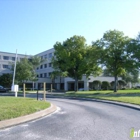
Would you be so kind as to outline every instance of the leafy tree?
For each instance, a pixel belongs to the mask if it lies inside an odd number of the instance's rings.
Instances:
[[[138,70],[140,67],[140,33],[139,33],[136,39],[133,39],[127,49],[127,53],[128,53],[130,59],[133,60],[133,65],[135,65]]]
[[[140,82],[139,81],[139,71],[135,69],[132,69],[134,70],[130,72],[126,72],[126,74],[122,76],[122,78],[125,82],[126,80],[126,83],[131,82],[132,84]]]
[[[32,65],[34,70],[36,70],[37,67],[45,61],[45,59],[43,59],[39,56],[35,56],[37,55],[33,56],[32,56],[30,60],[30,62]]]
[[[122,88],[123,87],[127,84],[126,83],[124,80],[118,80],[118,84],[121,90]]]
[[[85,38],[81,36],[74,36],[70,38],[69,38],[65,41],[63,43],[57,42],[56,43],[54,46],[55,52],[55,57],[53,57],[52,62],[54,68],[64,72],[65,71],[67,71],[69,77],[71,77],[75,79],[75,91],[79,90],[78,89],[78,80],[80,80],[81,79],[83,74],[89,75],[92,73],[97,73],[98,69],[98,65],[92,61],[91,60],[89,56],[90,51],[89,50],[93,49],[92,48],[88,46],[87,46]]]
[[[5,87],[10,88],[12,84],[12,74],[6,73],[8,74],[4,74],[0,76],[0,85],[4,86]]]
[[[118,76],[125,74],[126,69],[127,69],[134,66],[131,60],[129,59],[129,55],[127,53],[127,49],[130,44],[131,41],[133,40],[126,36],[124,36],[123,32],[122,32],[115,30],[110,30],[105,33],[104,32],[103,38],[101,38],[98,44],[102,49],[103,47],[102,62],[110,73],[114,76],[115,81],[114,86],[114,92],[117,92],[117,86]]]
[[[20,61],[17,61],[16,68],[16,69],[15,79],[19,84],[29,80],[32,78],[33,72],[33,67],[29,62],[29,61],[26,57],[24,58]],[[14,67],[13,65],[12,70],[13,72]]]
[[[112,76],[108,69],[104,69],[103,72],[103,76]]]

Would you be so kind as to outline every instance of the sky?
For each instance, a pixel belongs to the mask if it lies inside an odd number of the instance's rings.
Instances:
[[[85,37],[88,45],[91,45],[91,42],[101,38],[106,31],[115,29],[123,32],[127,36],[135,39],[140,31],[140,0],[0,0],[0,51],[4,52],[8,52],[15,53],[17,48],[17,52],[21,54],[34,55],[49,49],[53,48],[53,46],[57,41],[62,42],[74,35],[79,35]]]

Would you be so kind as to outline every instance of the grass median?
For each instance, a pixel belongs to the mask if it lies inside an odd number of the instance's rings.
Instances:
[[[76,97],[85,98],[100,99],[115,101],[123,102],[128,103],[139,105],[140,105],[140,90],[117,90],[119,91],[117,93],[112,92],[114,91],[109,91],[110,90],[106,91],[86,91],[70,92],[65,92],[67,93],[63,96],[70,97]]]
[[[9,119],[14,118],[21,116],[27,115],[47,108],[50,107],[50,103],[49,102],[39,101],[38,101],[34,99],[28,98],[24,98],[16,97],[18,98],[12,97],[0,97],[0,121]]]

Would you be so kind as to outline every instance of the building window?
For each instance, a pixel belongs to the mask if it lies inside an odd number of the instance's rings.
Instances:
[[[39,68],[40,67],[35,68],[38,70]]]
[[[4,61],[5,60],[9,60],[9,56],[3,56]]]
[[[47,77],[47,73],[44,73],[44,77]]]
[[[43,60],[43,56],[41,56],[42,61]]]
[[[44,77],[43,76],[43,74],[40,74],[40,78]]]
[[[47,58],[47,54],[43,56],[45,57],[44,58],[46,59]]]
[[[52,58],[52,53],[49,53],[49,58]]]
[[[49,78],[50,77],[52,72],[47,73],[49,74]]]
[[[19,58],[20,62],[21,61],[25,58]]]
[[[4,70],[5,69],[9,69],[9,65],[3,65]]]
[[[47,68],[47,64],[44,64],[44,68]]]
[[[37,76],[38,77],[39,77],[38,73]]]
[[[49,67],[53,66],[52,65],[52,63],[49,63]]]
[[[12,57],[12,61],[15,61],[15,57]]]
[[[41,70],[43,67],[43,65],[41,65],[40,68]]]
[[[30,58],[28,58],[29,62],[32,62],[32,59]]]

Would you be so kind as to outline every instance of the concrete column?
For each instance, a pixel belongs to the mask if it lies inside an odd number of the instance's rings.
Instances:
[[[60,90],[60,83],[57,83],[57,90]]]
[[[132,83],[130,81],[128,84],[129,89],[130,88],[132,88]]]
[[[38,88],[38,82],[36,82],[35,87],[37,90]]]
[[[64,83],[64,90],[67,91],[68,91],[68,84],[66,80]]]
[[[24,99],[26,95],[25,94],[25,82],[23,85],[23,91]]]
[[[89,86],[88,77],[87,79],[85,75],[84,80],[84,90],[87,91],[89,90]]]
[[[46,83],[44,81],[43,88],[44,98],[44,102],[46,99]]]

